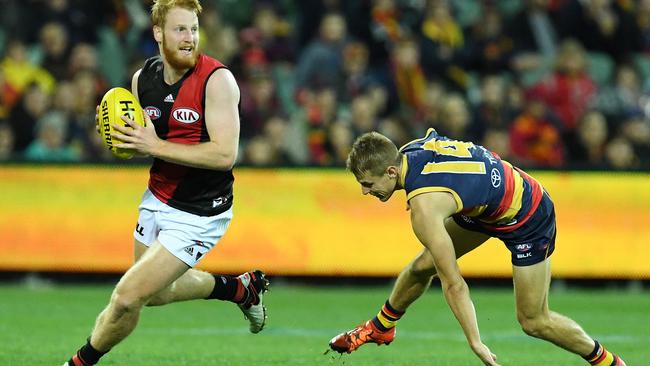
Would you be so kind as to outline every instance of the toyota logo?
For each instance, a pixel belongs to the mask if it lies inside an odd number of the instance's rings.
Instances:
[[[499,171],[495,168],[494,167],[491,171],[490,175],[491,179],[491,182],[494,188],[498,188],[500,186],[502,179]]]

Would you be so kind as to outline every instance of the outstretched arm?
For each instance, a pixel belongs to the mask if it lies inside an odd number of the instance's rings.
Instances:
[[[416,235],[421,242],[431,253],[441,284],[446,301],[460,324],[471,348],[486,365],[497,365],[496,358],[482,342],[480,336],[475,310],[469,294],[469,289],[460,272],[456,259],[456,255],[452,240],[445,228],[444,220],[456,212],[457,206],[455,201],[451,194],[444,192],[432,192],[418,195],[410,200],[412,226]]]

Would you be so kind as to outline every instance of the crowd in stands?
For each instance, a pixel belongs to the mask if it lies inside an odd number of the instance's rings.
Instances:
[[[529,168],[650,170],[650,0],[203,0],[204,10],[200,17],[202,51],[226,64],[234,72],[241,90],[241,148],[238,164],[253,166],[343,166],[352,141],[363,132],[378,130],[400,144],[423,136],[429,126],[457,140],[468,140],[487,147],[514,164]],[[5,0],[0,18],[0,161],[73,162],[115,162],[95,131],[95,108],[105,91],[114,86],[130,86],[131,75],[159,50],[152,37],[149,15],[150,0]]]

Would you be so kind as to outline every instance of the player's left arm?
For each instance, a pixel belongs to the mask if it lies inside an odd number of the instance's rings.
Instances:
[[[446,301],[460,324],[471,348],[486,364],[493,364],[492,353],[483,345],[480,336],[475,309],[470,297],[469,289],[460,272],[453,243],[444,225],[445,220],[457,211],[457,204],[452,195],[446,192],[431,192],[415,196],[409,201],[411,209],[411,221],[414,232],[420,241],[429,251],[432,255]]]
[[[127,118],[122,117],[133,129],[114,127],[125,136],[118,137],[125,143],[115,147],[134,149],[141,153],[153,156],[163,160],[183,165],[200,168],[218,170],[228,170],[232,168],[236,160],[238,147],[240,126],[238,106],[240,95],[239,89],[232,73],[226,69],[218,69],[210,77],[206,86],[204,118],[210,141],[192,145],[175,143],[160,139],[156,134],[154,127],[147,114],[144,113],[146,123],[145,127],[140,126]]]

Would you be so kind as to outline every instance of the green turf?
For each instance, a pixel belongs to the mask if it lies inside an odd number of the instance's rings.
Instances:
[[[481,365],[466,345],[463,335],[446,305],[438,289],[432,290],[410,308],[405,318],[401,320],[396,341],[388,347],[365,346],[353,354],[342,356],[323,355],[330,337],[374,315],[387,296],[389,288],[320,288],[276,286],[265,299],[271,315],[266,329],[258,335],[247,334],[247,325],[233,304],[202,300],[145,309],[138,328],[124,343],[119,345],[103,359],[101,365],[344,365],[348,366],[363,365]],[[111,290],[109,286],[72,286],[32,289],[16,286],[0,286],[0,365],[61,365],[85,340],[97,314],[108,300]],[[569,290],[551,294],[551,306],[581,323],[587,330],[613,350],[624,355],[629,366],[647,365],[650,345],[650,293],[629,293],[621,291],[591,291]],[[524,336],[514,318],[512,296],[509,289],[483,289],[471,292],[477,309],[484,342],[495,352],[503,365],[529,366],[552,365],[586,365],[582,360],[547,343]]]

